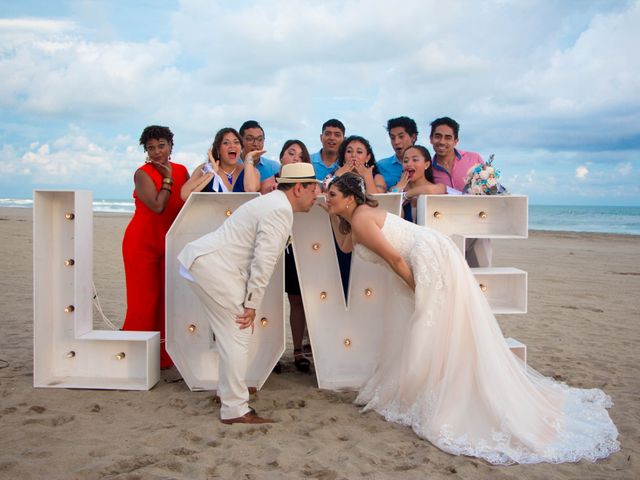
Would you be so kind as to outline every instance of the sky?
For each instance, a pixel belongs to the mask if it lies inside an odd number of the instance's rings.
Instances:
[[[34,189],[88,189],[101,199],[131,198],[134,171],[146,158],[138,139],[145,125],[168,125],[175,134],[172,160],[186,165],[190,171],[202,162],[217,130],[229,126],[237,128],[247,119],[257,119],[265,129],[267,157],[276,158],[285,139],[301,138],[312,153],[320,149],[321,123],[330,118],[342,119],[349,133],[368,137],[378,159],[393,154],[385,127],[389,118],[405,115],[417,120],[418,142],[429,147],[429,123],[436,118],[449,115],[461,124],[458,148],[495,156],[494,164],[502,173],[501,181],[513,194],[528,194],[531,204],[590,205],[640,205],[640,41],[640,1],[611,0],[455,0],[356,1],[272,0],[220,2],[212,0],[0,1],[0,198],[30,198]]]

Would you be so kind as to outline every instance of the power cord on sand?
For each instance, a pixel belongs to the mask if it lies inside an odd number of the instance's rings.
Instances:
[[[110,329],[115,330],[120,330],[104,313],[101,306],[96,287],[92,280],[93,291],[94,295],[93,296],[93,304],[98,312],[103,321]]]
[[[102,309],[96,287],[94,282],[92,282],[94,296],[93,294],[93,304],[98,312],[103,321],[110,329],[115,330],[120,330],[120,328],[115,325],[104,313]],[[166,339],[162,339],[160,343],[165,343]]]

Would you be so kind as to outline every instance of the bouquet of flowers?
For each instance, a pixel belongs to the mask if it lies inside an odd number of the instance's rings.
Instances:
[[[498,182],[500,175],[500,171],[494,168],[492,164],[494,159],[494,154],[491,154],[488,161],[484,164],[479,164],[473,167],[468,171],[466,179],[466,184],[463,191],[465,194],[482,195],[491,195],[508,194],[507,189]]]

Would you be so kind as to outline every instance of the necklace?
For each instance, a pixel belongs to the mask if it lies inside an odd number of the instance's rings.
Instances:
[[[237,169],[237,166],[229,173],[226,171],[220,166],[220,170],[225,174],[228,180],[229,184],[232,184],[233,182],[233,175]]]

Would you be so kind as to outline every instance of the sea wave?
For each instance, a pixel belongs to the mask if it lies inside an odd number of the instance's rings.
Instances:
[[[113,199],[95,199],[93,202],[93,211],[98,212],[125,213],[133,213],[135,209],[135,205],[133,200]],[[0,208],[4,207],[21,208],[33,208],[33,199],[0,198]]]
[[[0,207],[8,207],[29,208],[33,208],[33,199],[20,199],[4,198],[0,198]]]
[[[609,233],[635,235],[640,235],[640,207],[600,206],[553,206],[529,205],[529,230],[569,231],[578,232]],[[92,209],[96,212],[121,213],[133,213],[135,209],[134,199],[94,199]],[[33,199],[0,198],[0,207],[33,208]]]
[[[122,199],[113,200],[97,199],[93,201],[93,210],[96,212],[128,213],[133,213],[135,209],[135,205],[133,200],[120,200]]]

